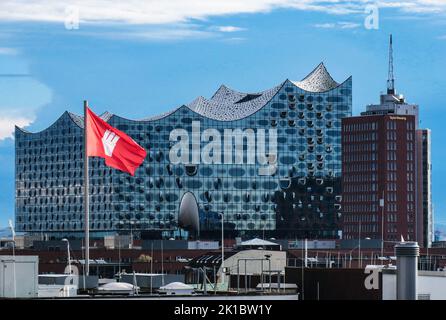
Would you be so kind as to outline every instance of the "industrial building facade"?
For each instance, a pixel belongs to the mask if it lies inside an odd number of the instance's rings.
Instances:
[[[102,159],[90,158],[89,170],[90,188],[90,228],[92,237],[101,237],[108,234],[129,232],[142,237],[177,236],[179,227],[186,224],[180,218],[194,221],[191,202],[196,202],[199,223],[187,231],[209,238],[220,238],[221,218],[223,212],[225,232],[232,235],[258,235],[263,232],[280,237],[338,238],[341,227],[341,119],[352,115],[352,84],[351,77],[342,83],[335,82],[321,64],[299,83],[287,80],[272,89],[252,94],[240,93],[222,85],[210,100],[201,97],[166,114],[142,120],[130,120],[106,112],[100,116],[111,125],[128,134],[147,151],[148,155],[134,177],[105,166]],[[45,233],[57,238],[65,236],[82,237],[84,227],[83,188],[83,118],[66,111],[53,125],[41,132],[31,133],[16,127],[16,230],[32,233]],[[226,136],[227,132],[233,133],[229,144],[216,138]],[[215,152],[222,150],[230,153],[230,157],[216,157]],[[212,162],[202,160],[205,152]],[[251,161],[254,152],[256,161]],[[187,193],[187,201],[182,201]]]

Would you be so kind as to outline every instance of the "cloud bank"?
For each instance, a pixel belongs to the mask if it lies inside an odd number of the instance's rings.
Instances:
[[[13,138],[13,134],[14,132],[15,126],[22,128],[29,126],[35,119],[34,115],[30,116],[10,115],[4,115],[0,114],[0,140],[2,140],[8,138]]]
[[[31,77],[13,77],[8,76],[4,77],[0,77],[0,95],[2,98],[0,101],[0,141],[9,138],[13,138],[15,126],[22,128],[29,126],[36,120],[36,114],[41,107],[49,103],[52,99],[52,90],[42,83]]]
[[[69,0],[65,1],[53,0],[1,0],[0,5],[0,21],[24,21],[63,22],[77,14],[81,23],[114,23],[137,24],[163,24],[187,22],[194,19],[199,20],[204,20],[211,17],[243,14],[264,13],[283,8],[307,11],[316,11],[339,15],[345,14],[364,13],[364,9],[367,4],[375,4],[383,8],[398,8],[405,12],[420,13],[446,13],[446,1],[442,0],[380,0],[376,1],[362,0],[257,0],[172,0],[130,0],[123,2],[119,2],[112,0]]]

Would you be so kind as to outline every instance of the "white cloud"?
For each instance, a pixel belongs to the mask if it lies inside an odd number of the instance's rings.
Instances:
[[[41,107],[51,102],[53,94],[51,89],[44,84],[31,76],[21,77],[13,73],[10,75],[0,76],[0,95],[3,99],[0,99],[0,140],[9,138],[13,138],[14,126],[24,127],[28,126],[34,122]],[[19,67],[20,61],[16,61],[16,72]],[[24,71],[28,71],[25,67]]]
[[[408,0],[399,2],[395,1],[391,1],[387,6],[391,5],[393,2],[401,5],[397,6],[401,9],[406,12],[431,14],[440,13],[446,13],[446,0]],[[384,2],[383,6],[387,5]]]
[[[13,133],[15,129],[15,125],[21,128],[29,126],[35,119],[35,116],[4,116],[0,115],[0,140],[2,140],[8,138],[13,138]]]
[[[229,38],[224,38],[220,41],[222,41],[226,43],[237,44],[245,41],[246,39],[242,37],[231,37]]]
[[[134,28],[126,30],[106,29],[107,30],[102,29],[96,32],[85,31],[87,32],[79,31],[79,33],[88,36],[94,36],[116,40],[155,41],[172,41],[182,39],[201,39],[216,36],[215,32],[202,30],[186,25],[173,26],[161,26],[141,28]]]
[[[150,1],[136,0],[130,0],[123,2],[108,0],[71,0],[66,1],[50,0],[2,0],[0,4],[0,20],[10,21],[12,20],[64,22],[67,16],[66,9],[72,7],[78,7],[80,22],[117,22],[135,24],[163,24],[181,22],[185,22],[191,19],[205,19],[209,17],[243,13],[268,12],[276,8],[295,6],[305,6],[305,3],[315,2],[308,0],[301,1],[291,0],[215,0],[211,1],[205,0],[154,0]]]
[[[318,24],[312,25],[317,28],[330,29],[352,29],[357,28],[361,26],[359,23],[349,22],[339,22],[335,23],[328,23]]]
[[[339,22],[338,25],[339,25],[341,29],[352,29],[357,28],[361,26],[362,25],[358,23],[348,22]]]
[[[390,8],[401,11],[406,16],[417,16],[424,17],[429,14],[435,17],[442,13],[446,18],[446,0],[242,0],[128,0],[124,2],[108,0],[0,0],[0,22],[9,21],[45,22],[59,23],[63,27],[79,24],[78,34],[82,34],[117,39],[129,39],[145,41],[169,41],[183,39],[198,39],[214,37],[222,37],[222,34],[246,30],[235,25],[207,27],[202,23],[197,28],[196,21],[204,21],[213,17],[241,14],[267,13],[279,9],[286,9],[304,11],[322,12],[333,15],[353,15],[360,18],[365,16],[365,7],[369,4],[375,4],[380,8]],[[326,28],[351,29],[358,28],[361,24],[346,22],[315,24],[316,28]],[[108,29],[93,30],[82,27],[87,24]],[[128,28],[124,30],[115,30],[119,26]],[[400,13],[396,18],[404,15]]]
[[[0,55],[14,55],[18,54],[18,50],[14,48],[4,47],[0,47]]]
[[[234,26],[219,26],[217,27],[216,27],[218,31],[223,32],[236,32],[245,30],[245,28],[238,27]]]
[[[193,19],[203,20],[215,16],[269,12],[276,9],[287,8],[298,10],[326,12],[332,14],[363,14],[365,5],[370,3],[374,3],[383,8],[399,8],[406,12],[421,13],[433,13],[446,12],[446,1],[442,0],[379,0],[375,1],[365,0],[236,0],[153,0],[149,1],[143,0],[129,0],[122,2],[111,0],[1,0],[0,5],[0,21],[31,21],[64,22],[68,15],[67,8],[74,7],[79,9],[80,23],[105,23],[148,24],[163,24],[187,22]]]
[[[324,23],[322,24],[317,24],[313,25],[314,27],[318,28],[322,28],[329,29],[337,27],[335,23]]]

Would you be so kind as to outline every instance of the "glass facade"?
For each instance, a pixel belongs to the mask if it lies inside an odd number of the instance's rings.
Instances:
[[[259,94],[244,94],[233,91],[229,100],[237,96],[238,101],[225,104],[224,95],[210,99],[209,106],[197,105],[182,106],[167,114],[146,120],[130,120],[107,113],[101,116],[113,126],[125,132],[148,151],[147,157],[134,176],[106,167],[101,158],[90,158],[90,229],[93,237],[118,232],[139,234],[176,235],[178,230],[178,214],[181,198],[189,190],[198,202],[201,237],[219,238],[221,225],[220,212],[224,212],[224,228],[233,235],[255,235],[263,232],[280,237],[304,237],[335,238],[340,228],[341,118],[351,116],[352,104],[352,82],[350,78],[341,84],[326,85],[328,74],[322,64],[300,83],[286,81],[277,87]],[[82,237],[84,217],[83,202],[83,118],[66,111],[52,126],[38,133],[31,133],[16,128],[16,231],[51,234],[56,237],[68,235]],[[225,129],[277,130],[277,169],[273,175],[259,175],[262,165],[246,162],[246,152],[242,163],[174,164],[170,161],[169,152],[174,142],[169,139],[173,129],[184,129],[192,136],[192,123],[199,123],[201,130],[212,128],[218,130],[222,136]],[[250,141],[245,139],[244,151],[248,150]],[[201,148],[205,148],[206,142],[201,141]]]

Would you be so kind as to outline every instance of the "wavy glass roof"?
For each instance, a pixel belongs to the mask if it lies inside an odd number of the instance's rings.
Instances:
[[[223,84],[209,100],[201,96],[197,98],[186,106],[192,110],[203,116],[213,119],[225,121],[238,120],[246,117],[260,110],[265,104],[269,102],[285,83],[285,82],[271,89],[262,92],[254,93],[243,93],[230,89]],[[338,87],[340,84],[333,80],[322,62],[314,70],[301,81],[291,81],[294,85],[306,91],[313,92],[324,92]]]
[[[265,106],[279,91],[289,80],[287,80],[277,86],[261,92],[251,93],[239,92],[222,85],[209,100],[201,96],[184,106],[204,117],[216,120],[225,121],[232,121],[242,119],[253,114]],[[289,81],[302,90],[314,93],[319,93],[329,91],[341,85],[333,79],[322,62],[313,71],[300,81]],[[161,119],[173,113],[183,106],[181,106],[159,115],[138,120],[140,121],[152,121]],[[69,117],[82,129],[84,125],[83,117],[72,113],[68,112]],[[107,122],[113,115],[107,112],[99,116]]]
[[[327,70],[323,63],[320,63],[313,71],[302,80],[297,82],[296,81],[292,81],[296,86],[304,90],[312,92],[323,92],[331,90],[341,85],[335,81],[331,76]]]
[[[201,115],[213,119],[227,121],[242,119],[254,113],[260,109],[273,98],[283,85],[283,83],[273,88],[262,92],[249,94],[235,91],[224,86],[221,86],[209,101],[205,98],[200,96],[186,106]]]

